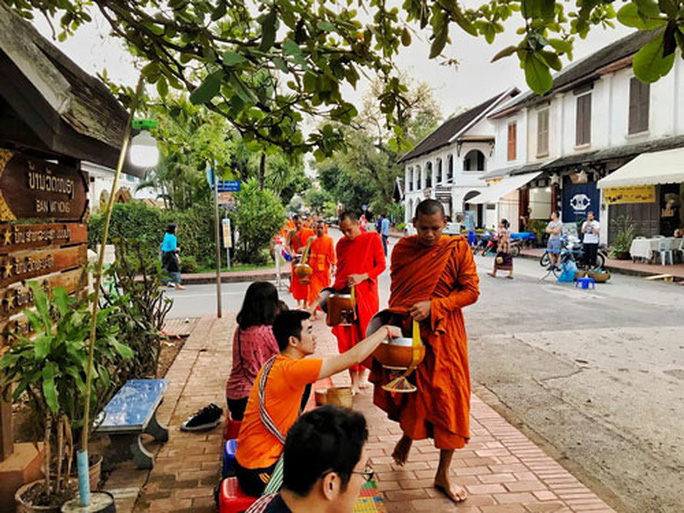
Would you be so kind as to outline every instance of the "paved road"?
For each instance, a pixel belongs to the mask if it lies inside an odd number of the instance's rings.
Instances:
[[[481,300],[465,311],[470,340],[471,373],[475,390],[509,419],[547,447],[548,451],[620,510],[642,513],[681,513],[684,509],[684,364],[684,287],[617,275],[606,285],[599,285],[595,291],[576,289],[571,285],[539,280],[544,273],[535,261],[516,259],[516,280],[494,279],[485,274],[491,267],[491,258],[477,257],[481,278]],[[215,288],[207,284],[168,293],[177,300],[171,315],[177,318],[215,312]],[[248,284],[223,284],[224,308],[239,309],[241,298]],[[380,277],[381,305],[386,304],[389,288],[388,272]]]

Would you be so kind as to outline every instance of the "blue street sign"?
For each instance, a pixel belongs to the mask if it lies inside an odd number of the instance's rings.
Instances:
[[[238,180],[219,180],[218,183],[218,189],[217,187],[218,192],[239,192],[241,188],[241,182]]]
[[[215,177],[214,176],[214,169],[208,164],[207,163],[206,169],[206,173],[207,181],[211,190],[213,190]]]

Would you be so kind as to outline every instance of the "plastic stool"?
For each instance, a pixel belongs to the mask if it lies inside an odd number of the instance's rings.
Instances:
[[[242,421],[234,420],[228,416],[224,430],[224,440],[237,439],[241,425]]]
[[[595,289],[595,282],[594,278],[588,277],[580,277],[576,279],[575,287],[576,289],[581,282],[582,288],[583,289],[588,289],[591,283],[592,289]]]
[[[257,497],[252,497],[247,495],[241,490],[235,477],[231,477],[223,480],[220,487],[219,508],[219,513],[239,513],[248,509],[257,499]]]
[[[232,472],[234,467],[236,450],[237,450],[237,440],[232,439],[227,441],[224,446],[223,461],[222,475],[224,478],[229,476]]]

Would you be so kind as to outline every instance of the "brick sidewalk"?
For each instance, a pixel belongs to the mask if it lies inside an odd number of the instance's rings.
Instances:
[[[370,389],[357,398],[355,407],[366,415],[371,429],[369,448],[378,483],[389,512],[450,511],[461,513],[609,512],[614,511],[492,409],[473,395],[470,445],[456,452],[452,466],[455,481],[467,489],[470,498],[457,507],[431,487],[439,454],[428,441],[417,442],[404,468],[395,467],[390,455],[400,432],[398,425],[387,420],[383,413],[372,405]],[[198,324],[169,371],[170,387],[160,411],[160,420],[168,422],[170,430],[170,440],[157,451],[155,465],[132,510],[127,504],[133,501],[117,500],[119,513],[193,512],[200,513],[216,512],[211,491],[220,478],[221,430],[216,429],[206,435],[179,432],[180,423],[197,409],[211,402],[224,406],[224,384],[230,369],[232,335],[235,325],[234,316],[222,319],[203,318]],[[315,326],[317,353],[324,355],[336,352],[335,338],[320,319]],[[336,385],[348,385],[348,377],[345,373],[334,378]],[[107,489],[116,488],[116,480],[108,484]],[[115,494],[123,499],[123,493],[114,489]],[[119,482],[123,490],[128,490],[125,483]]]

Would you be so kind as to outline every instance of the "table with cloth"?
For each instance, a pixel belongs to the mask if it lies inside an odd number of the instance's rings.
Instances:
[[[634,238],[630,247],[630,254],[633,259],[642,259],[650,261],[654,253],[661,250],[661,243],[665,243],[664,249],[676,252],[679,247],[680,240],[673,237],[656,237],[652,238]]]

